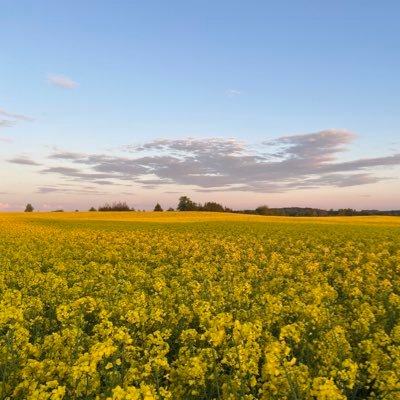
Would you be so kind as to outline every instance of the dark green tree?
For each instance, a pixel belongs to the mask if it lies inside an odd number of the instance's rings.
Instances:
[[[264,205],[257,207],[255,211],[256,211],[257,214],[262,215],[268,215],[270,214],[269,207],[267,205]]]
[[[134,211],[134,209],[132,209],[128,206],[126,202],[115,202],[111,204],[107,203],[102,206],[101,205],[98,209],[98,211]]]
[[[180,196],[179,202],[177,208],[177,210],[182,211],[195,211],[199,209],[198,205],[189,198],[186,196],[182,196],[181,198]]]
[[[157,212],[162,212],[163,210],[163,209],[159,203],[158,202],[154,208],[154,211]]]
[[[339,209],[338,211],[338,215],[341,216],[352,216],[357,214],[357,211],[353,209],[349,208],[344,208],[346,209]]]
[[[34,211],[34,207],[29,203],[26,205],[25,212],[32,212]]]
[[[215,212],[225,212],[225,208],[220,204],[215,202],[206,202],[202,207],[202,211]]]

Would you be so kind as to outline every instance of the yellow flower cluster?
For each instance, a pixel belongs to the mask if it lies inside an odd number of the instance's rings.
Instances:
[[[200,213],[93,213],[34,214],[0,214],[0,399],[90,399],[94,400],[223,399],[286,399],[294,400],[375,399],[400,400],[400,220],[393,217],[291,219]]]

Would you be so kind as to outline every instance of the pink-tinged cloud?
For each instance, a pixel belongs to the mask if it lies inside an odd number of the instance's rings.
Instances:
[[[257,149],[235,139],[219,138],[189,138],[176,140],[166,139],[155,140],[136,146],[125,146],[126,156],[110,154],[76,153],[57,151],[49,155],[48,160],[38,172],[47,175],[57,175],[66,181],[85,182],[103,186],[130,185],[143,189],[174,190],[178,187],[204,193],[218,192],[282,193],[296,190],[335,187],[339,188],[372,184],[385,181],[389,178],[378,171],[400,165],[400,153],[385,155],[373,158],[355,159],[351,161],[343,161],[340,156],[349,146],[355,138],[354,134],[346,130],[329,129],[320,132],[282,137],[271,141],[266,141],[257,146]],[[36,165],[33,160],[17,157],[8,161],[16,163]],[[66,189],[55,187],[44,187],[42,191],[61,191]]]
[[[73,89],[80,85],[79,84],[79,83],[68,77],[61,75],[56,75],[50,74],[48,77],[48,82],[53,85],[56,86],[66,89]]]
[[[10,112],[0,108],[0,116],[2,116],[8,118],[8,120],[16,120],[33,121],[33,118],[29,116],[12,112]]]
[[[19,122],[22,121],[33,121],[33,118],[29,116],[12,112],[0,108],[0,128],[8,128],[13,126]],[[0,141],[4,142],[7,141],[11,141],[7,139],[9,138],[0,137]]]

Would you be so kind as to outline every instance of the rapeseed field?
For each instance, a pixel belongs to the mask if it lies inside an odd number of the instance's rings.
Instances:
[[[267,217],[204,213],[96,213],[0,213],[0,399],[147,399],[326,399],[400,399],[400,217],[299,218]]]

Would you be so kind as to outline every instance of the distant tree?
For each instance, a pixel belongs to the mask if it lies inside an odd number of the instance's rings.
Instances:
[[[174,208],[170,207],[169,207],[167,211],[170,212],[175,211]]]
[[[154,208],[154,211],[157,212],[162,212],[163,210],[163,209],[159,203],[158,202]]]
[[[97,211],[95,207],[94,209],[93,205],[89,210],[90,212],[94,212]]]
[[[34,211],[34,207],[29,203],[26,205],[25,212],[32,212]]]
[[[206,202],[202,207],[202,211],[215,212],[225,212],[225,208],[220,204],[215,202]]]
[[[257,214],[262,215],[268,215],[269,213],[269,207],[267,205],[264,205],[257,207],[255,211],[256,211]]]
[[[98,208],[98,211],[131,211],[131,210],[127,204],[126,202],[115,202],[111,204],[107,203],[102,206]]]
[[[199,209],[199,206],[189,198],[186,196],[182,196],[181,198],[180,196],[179,202],[177,208],[177,210],[182,211],[195,211]]]
[[[75,212],[79,212],[79,210],[77,209],[75,209]]]
[[[339,209],[338,211],[338,215],[341,216],[352,216],[357,214],[357,211],[353,209],[349,208],[345,208],[347,209]]]
[[[64,212],[64,210],[62,209],[57,209],[52,212]]]

